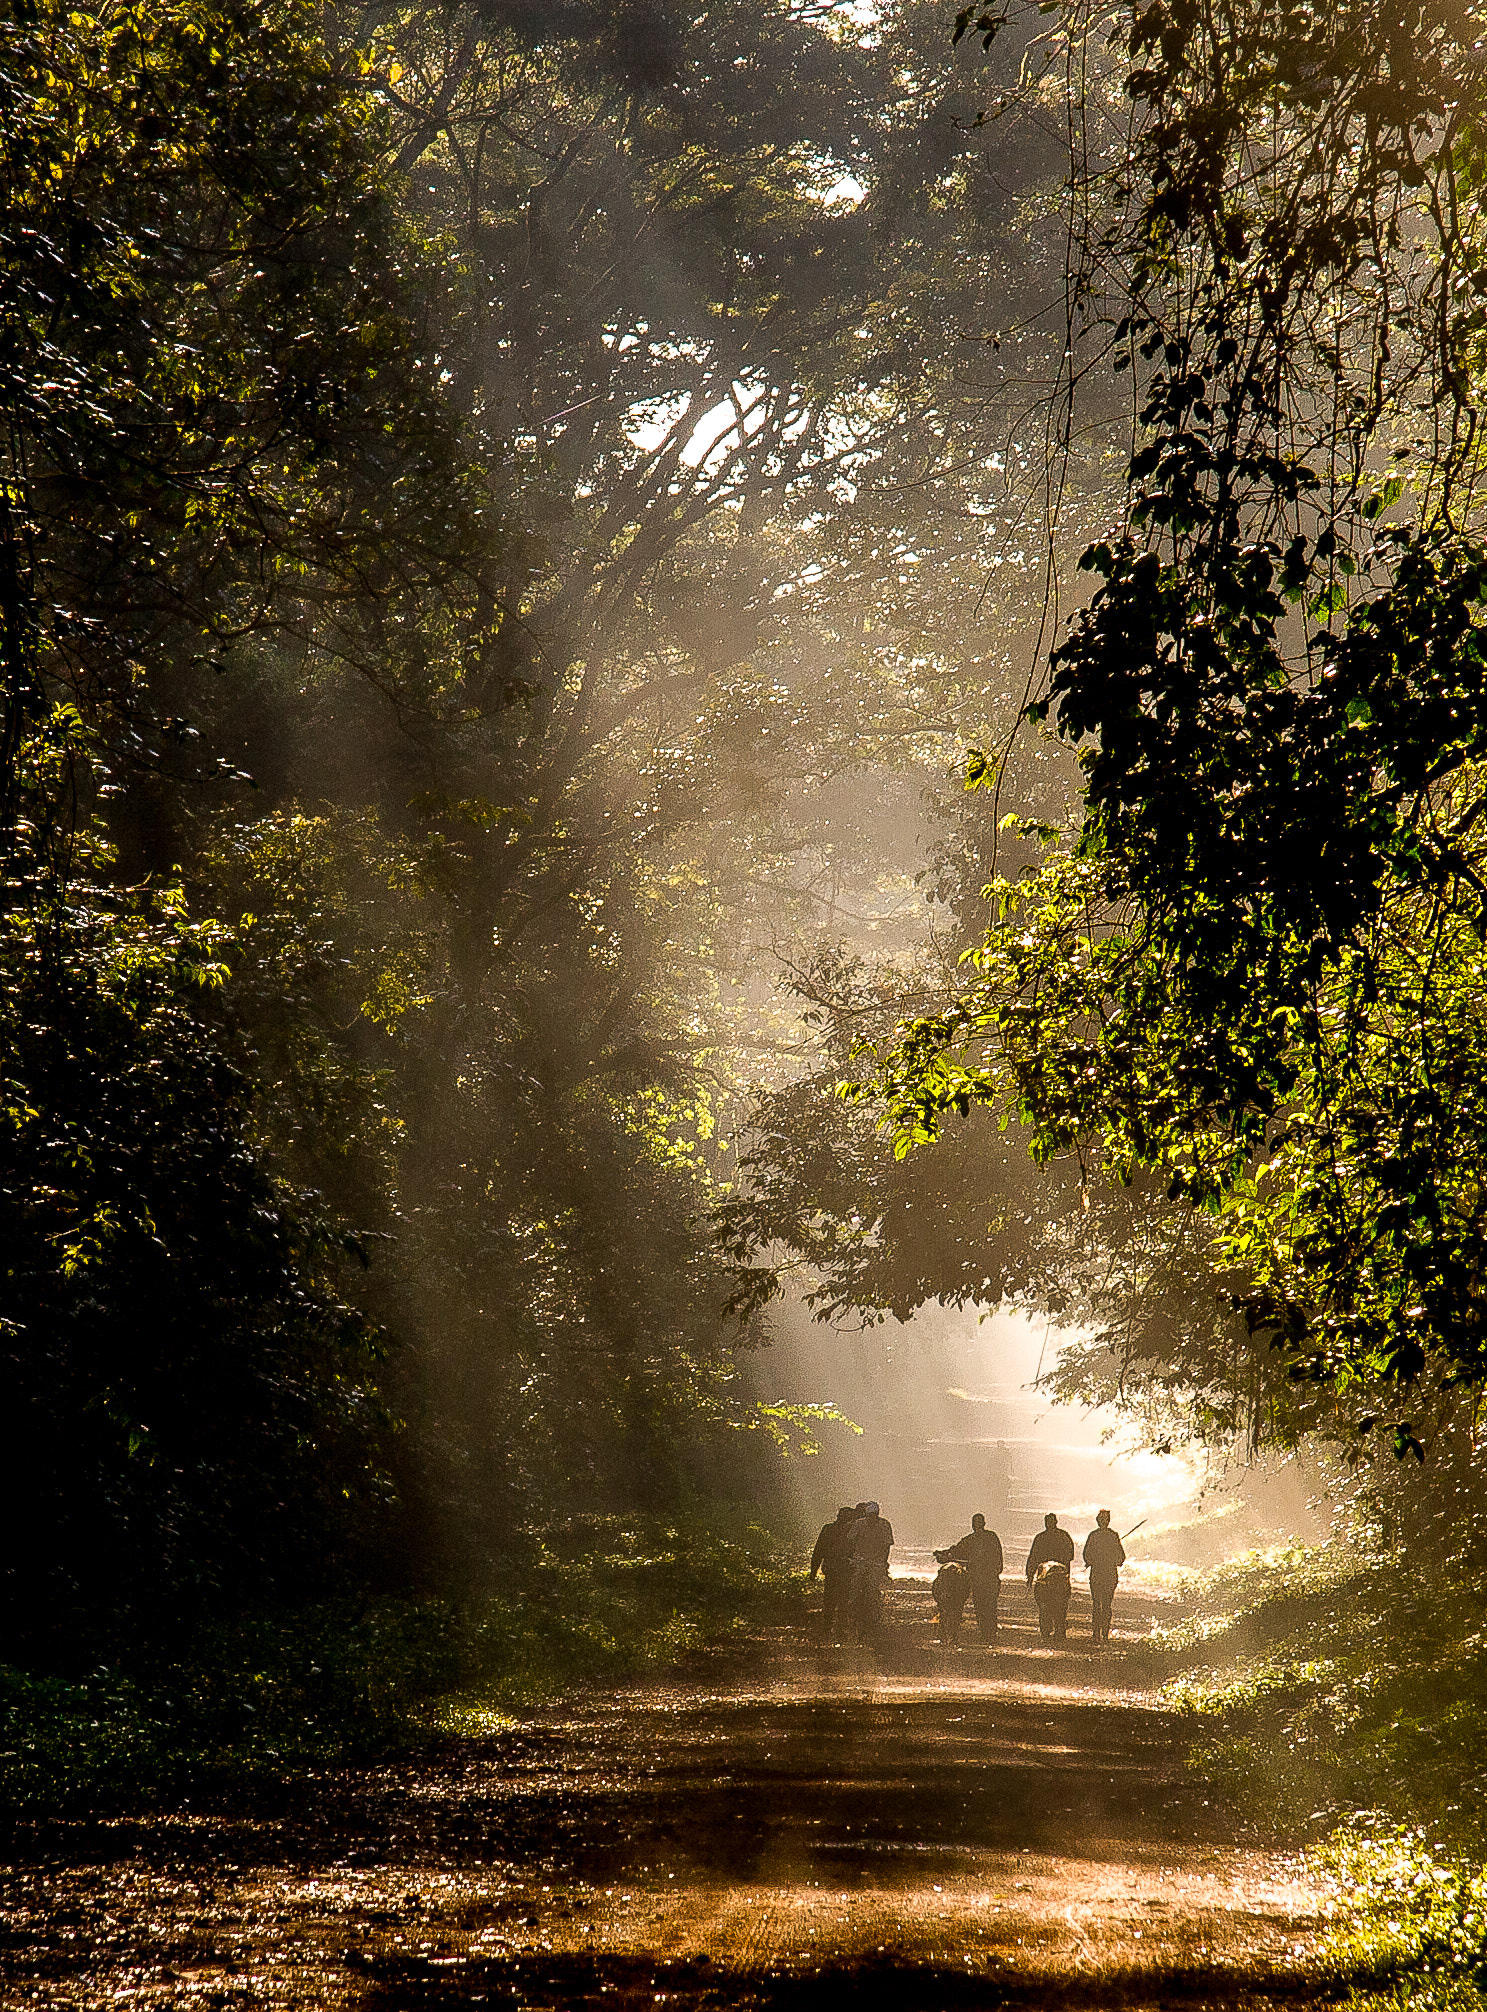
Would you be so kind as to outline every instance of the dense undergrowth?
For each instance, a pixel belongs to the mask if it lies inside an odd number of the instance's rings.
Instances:
[[[1340,1539],[1326,1546],[1251,1554],[1195,1581],[1188,1613],[1178,1626],[1158,1632],[1148,1648],[1167,1698],[1196,1722],[1192,1762],[1236,1810],[1253,1809],[1311,1839],[1313,1861],[1337,1888],[1340,1923],[1327,1952],[1340,1977],[1354,1981],[1353,2012],[1408,2005],[1432,2012],[1483,2012],[1487,1999],[1487,1602],[1469,1559],[1450,1565]]]
[[[319,1767],[411,1750],[456,1732],[478,1730],[504,1713],[586,1679],[618,1680],[670,1662],[753,1619],[791,1611],[802,1604],[797,1549],[759,1524],[681,1526],[661,1518],[584,1517],[532,1535],[504,1590],[464,1601],[379,1598],[202,1623],[171,1644],[118,1649],[85,1673],[50,1677],[0,1665],[0,1816],[25,1820],[77,1813],[100,1815],[181,1800],[210,1801]]]

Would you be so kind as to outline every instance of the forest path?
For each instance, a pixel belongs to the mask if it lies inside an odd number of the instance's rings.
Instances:
[[[898,2008],[1244,2006],[1332,1997],[1317,1957],[1330,1902],[1244,1813],[1211,1804],[1182,1765],[1187,1734],[1136,1681],[1118,1646],[1121,1629],[1145,1632],[1141,1601],[1122,1595],[1113,1650],[1092,1653],[1076,1606],[1067,1646],[1042,1647],[1016,1591],[997,1652],[943,1650],[932,1640],[923,1588],[896,1591],[885,1651],[820,1650],[784,1631],[702,1659],[689,1676],[581,1698],[492,1739],[460,1743],[417,1765],[338,1775],[294,1792],[278,1815],[244,1822],[207,1814],[89,1827],[49,1861],[7,1870],[0,1999],[6,2007],[341,2008],[377,2012],[473,2007],[815,2008],[850,2002]]]

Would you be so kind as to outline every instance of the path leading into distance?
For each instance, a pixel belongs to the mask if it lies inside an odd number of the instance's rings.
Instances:
[[[1017,1591],[998,1652],[942,1650],[933,1642],[923,1588],[896,1591],[885,1653],[818,1649],[785,1630],[699,1662],[686,1677],[581,1698],[493,1739],[459,1743],[418,1766],[336,1775],[290,1792],[281,1811],[248,1819],[189,1814],[49,1834],[46,1862],[14,1862],[3,1872],[0,2001],[6,2008],[345,2008],[373,2012],[473,2007],[636,2008],[892,2008],[1258,2006],[1331,1998],[1317,1956],[1330,1900],[1263,1830],[1262,1814],[1213,1805],[1182,1763],[1188,1734],[1123,1672],[1120,1631],[1144,1632],[1150,1609],[1122,1593],[1114,1649],[1092,1653],[1077,1604],[1067,1647],[1042,1648]]]

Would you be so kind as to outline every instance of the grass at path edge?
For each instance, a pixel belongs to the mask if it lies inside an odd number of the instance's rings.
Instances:
[[[1263,1809],[1292,1832],[1311,1839],[1309,1865],[1332,1886],[1341,1911],[1324,1960],[1339,1980],[1353,1980],[1348,2012],[1487,2012],[1487,1635],[1475,1561],[1442,1562],[1429,1572],[1406,1553],[1342,1542],[1251,1554],[1187,1582],[1184,1618],[1135,1652],[1164,1698],[1193,1722],[1192,1766],[1234,1809]]]
[[[166,1644],[100,1645],[96,1662],[58,1675],[0,1664],[0,1822],[124,1814],[168,1806],[183,1797],[224,1801],[320,1768],[412,1752],[450,1734],[482,1731],[582,1681],[620,1681],[669,1664],[759,1618],[780,1619],[804,1609],[798,1543],[757,1523],[683,1528],[669,1519],[591,1516],[531,1533],[520,1562],[495,1590],[461,1600],[371,1598],[287,1611],[246,1613],[201,1624]]]

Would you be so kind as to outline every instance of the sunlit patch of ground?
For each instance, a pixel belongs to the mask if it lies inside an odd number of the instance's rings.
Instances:
[[[883,1651],[818,1646],[783,1633],[695,1667],[688,1678],[600,1695],[449,1746],[416,1766],[359,1772],[287,1791],[281,1809],[249,1819],[197,1814],[52,1832],[6,1873],[0,1978],[7,2007],[355,2007],[370,2012],[465,2006],[814,2006],[849,1999],[900,2006],[1225,2004],[1312,1997],[1329,1989],[1316,1961],[1330,1902],[1267,1831],[1264,1811],[1213,1808],[1182,1763],[1183,1731],[1135,1682],[1119,1647],[1100,1656],[1077,1634],[1061,1649],[1041,1645],[1018,1592],[997,1650],[939,1648],[919,1590],[898,1594]],[[1134,1596],[1117,1615],[1129,1637],[1149,1616]]]

